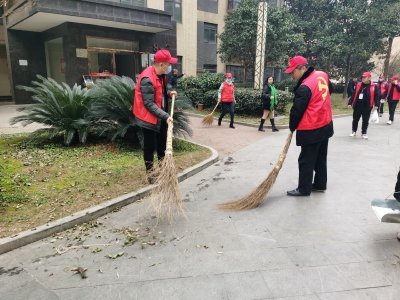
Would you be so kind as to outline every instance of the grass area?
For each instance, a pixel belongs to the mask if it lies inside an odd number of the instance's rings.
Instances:
[[[332,111],[333,115],[336,115],[352,113],[352,109],[347,109],[347,102],[345,107],[342,102],[342,94],[331,94]],[[257,116],[235,114],[235,121],[243,122],[253,124],[259,124],[260,122],[261,115]],[[292,104],[288,104],[286,111],[286,118],[281,120],[275,121],[276,125],[285,125],[289,124],[289,117],[288,119],[289,114]],[[207,108],[202,111],[194,110],[184,110],[191,113],[203,115],[207,115],[211,113],[213,108]],[[215,117],[219,117],[221,114],[221,108],[218,108],[214,114]],[[384,109],[387,113],[388,110],[388,106],[386,102]],[[230,119],[229,113],[223,119]],[[267,120],[266,124],[270,122]],[[400,109],[399,106],[398,110]]]
[[[148,185],[146,177],[142,151],[138,145],[133,145],[122,142],[111,143],[105,140],[90,143],[86,145],[66,147],[62,145],[61,141],[51,144],[39,143],[24,143],[25,134],[0,135],[0,238],[6,237],[34,227],[39,226],[96,205],[116,197],[139,189]],[[174,140],[174,154],[177,170],[180,172],[210,157],[212,152],[207,149],[181,140]]]

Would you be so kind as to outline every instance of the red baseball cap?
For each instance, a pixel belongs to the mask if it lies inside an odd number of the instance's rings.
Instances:
[[[382,74],[379,78],[384,79],[385,78]]]
[[[396,75],[394,76],[389,80],[398,80],[398,76]]]
[[[231,73],[227,73],[226,76],[226,78],[232,78],[232,74]]]
[[[369,72],[364,72],[364,74],[360,77],[372,77],[371,73]]]
[[[154,58],[154,62],[168,62],[172,64],[176,64],[178,61],[178,59],[176,58],[172,58],[170,52],[166,50],[160,50],[156,52]]]
[[[307,61],[304,57],[298,56],[291,58],[288,63],[289,68],[283,73],[291,73],[296,67],[300,65],[308,63],[307,62]]]

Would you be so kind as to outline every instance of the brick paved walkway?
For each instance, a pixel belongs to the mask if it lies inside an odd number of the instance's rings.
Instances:
[[[217,121],[214,121],[213,127],[204,127],[201,123],[202,118],[189,117],[193,131],[193,136],[187,140],[206,145],[211,147],[217,150],[221,158],[231,154],[259,140],[272,134],[272,130],[267,128],[265,132],[258,131],[257,128],[244,126],[236,124],[234,123],[235,129],[229,128],[229,123],[223,122],[221,126],[217,126]]]

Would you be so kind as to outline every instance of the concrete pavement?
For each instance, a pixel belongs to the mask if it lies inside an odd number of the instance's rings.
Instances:
[[[187,210],[187,218],[180,216],[172,227],[161,220],[158,224],[147,200],[133,204],[98,220],[99,224],[90,229],[82,228],[26,246],[0,256],[0,294],[2,299],[226,299],[332,300],[400,299],[400,243],[396,238],[399,224],[381,224],[371,210],[370,203],[375,198],[385,198],[392,195],[400,162],[400,120],[389,126],[383,123],[370,125],[368,141],[348,137],[351,127],[351,117],[334,120],[335,136],[330,140],[328,162],[328,191],[324,193],[313,193],[310,197],[294,198],[286,196],[286,191],[296,187],[298,174],[297,160],[300,149],[293,142],[274,188],[263,206],[254,210],[238,212],[225,212],[217,209],[217,203],[237,199],[247,194],[265,179],[278,158],[288,134],[285,130],[255,142],[237,151],[205,170],[180,184]],[[87,279],[81,279],[79,275],[72,275],[71,269],[80,266],[86,269]],[[72,251],[55,256],[57,246],[76,246]],[[108,244],[117,246],[95,246],[85,249],[79,245]],[[112,260],[107,254],[114,255],[124,251],[123,255]],[[124,241],[138,241],[123,247]],[[95,253],[90,252],[97,247],[103,251]],[[226,139],[235,139],[233,134]]]

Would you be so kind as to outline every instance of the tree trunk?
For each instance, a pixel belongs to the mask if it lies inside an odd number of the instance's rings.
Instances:
[[[346,96],[347,90],[347,84],[349,80],[350,72],[350,64],[351,54],[348,54],[347,61],[346,75],[345,80],[345,87],[343,93],[342,102],[344,107],[348,106],[347,105],[347,102],[348,100]]]
[[[388,47],[384,64],[384,72],[383,76],[384,76],[386,80],[388,80],[389,74],[389,67],[391,54],[393,41],[393,38],[389,38],[389,40]]]

